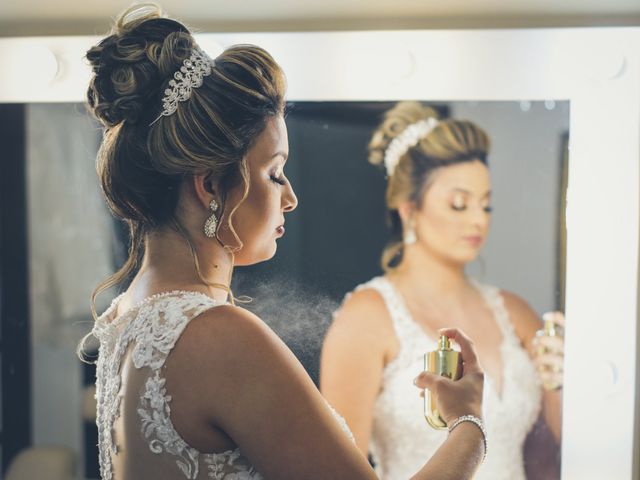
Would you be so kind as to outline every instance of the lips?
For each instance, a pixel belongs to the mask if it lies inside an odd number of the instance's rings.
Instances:
[[[281,225],[276,228],[276,232],[279,236],[283,236],[285,232],[285,229],[284,225]]]
[[[477,246],[481,244],[483,240],[481,236],[465,236],[467,237],[463,237],[464,241],[474,246]]]

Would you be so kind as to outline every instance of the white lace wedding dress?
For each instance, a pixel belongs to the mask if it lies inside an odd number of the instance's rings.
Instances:
[[[370,448],[379,477],[384,480],[407,480],[414,474],[445,440],[448,432],[432,429],[426,422],[423,415],[423,401],[416,393],[412,381],[418,371],[423,369],[423,353],[437,349],[437,340],[428,337],[422,328],[413,320],[399,293],[385,277],[377,277],[355,289],[373,288],[382,296],[389,311],[400,345],[400,352],[386,367],[383,373],[382,390],[375,402],[372,434]],[[474,478],[478,480],[524,480],[523,444],[528,433],[539,415],[541,402],[541,391],[535,368],[516,335],[498,289],[474,282],[491,310],[503,336],[503,341],[499,347],[502,359],[502,395],[498,395],[491,383],[491,379],[485,376],[484,415],[489,445],[487,457]]]
[[[217,453],[202,453],[187,444],[173,426],[171,419],[171,394],[166,390],[162,367],[188,322],[205,311],[222,304],[204,294],[196,292],[174,291],[153,296],[116,316],[117,306],[121,297],[117,297],[96,322],[93,332],[100,342],[97,370],[97,421],[99,436],[99,457],[102,480],[139,479],[255,480],[263,478],[238,449]],[[351,436],[344,420],[333,412],[343,429]]]

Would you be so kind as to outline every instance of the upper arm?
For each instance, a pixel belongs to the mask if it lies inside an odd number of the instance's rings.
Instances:
[[[372,426],[374,405],[381,387],[383,372],[389,348],[389,339],[396,339],[392,325],[384,302],[378,293],[370,288],[350,295],[336,315],[324,341],[322,350],[320,374],[320,385],[322,393],[329,402],[346,420],[354,435],[357,445],[363,453],[367,455]]]
[[[201,400],[198,406],[211,423],[228,434],[262,475],[269,478],[371,478],[373,473],[366,461],[339,426],[322,397],[300,363],[279,338],[259,319],[245,310],[236,307],[224,306],[206,313],[192,321],[190,336],[195,362],[200,362],[198,368],[202,373],[198,389]]]
[[[523,299],[514,293],[503,291],[502,295],[504,299],[505,305],[511,319],[515,332],[527,351],[530,351],[531,342],[535,336],[537,330],[541,329],[541,321],[537,314],[529,304]]]

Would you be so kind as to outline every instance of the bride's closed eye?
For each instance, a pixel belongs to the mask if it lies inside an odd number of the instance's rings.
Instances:
[[[285,185],[287,181],[285,176],[284,175],[278,176],[274,175],[270,175],[270,179],[275,183],[279,184],[280,185]]]

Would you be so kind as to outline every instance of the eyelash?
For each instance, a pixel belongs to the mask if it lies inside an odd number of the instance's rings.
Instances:
[[[273,175],[271,175],[270,178],[273,182],[283,186],[286,184],[286,180],[284,176],[280,178],[277,177]]]
[[[454,205],[452,205],[451,208],[455,211],[462,212],[460,211],[465,211],[467,207],[466,206],[460,207],[458,207]],[[489,207],[484,207],[483,210],[487,213],[492,213],[493,211],[493,207],[487,206]]]

